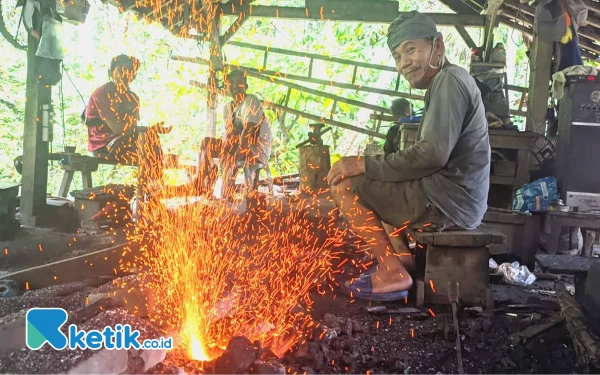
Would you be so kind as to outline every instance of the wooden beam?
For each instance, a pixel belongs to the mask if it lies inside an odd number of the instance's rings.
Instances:
[[[391,113],[391,109],[374,105],[332,94],[310,88],[287,81],[271,77],[250,71],[248,71],[248,75],[252,77],[276,84],[281,85],[300,91],[317,96],[319,96],[358,107],[381,112]]]
[[[311,120],[325,123],[331,125],[374,137],[385,139],[385,135],[367,129],[361,128],[348,124],[316,115],[307,113],[265,100],[261,100],[264,107],[277,111],[282,111],[303,117]],[[193,86],[210,91],[222,92],[222,90],[210,88],[205,84],[192,80],[189,82]]]
[[[479,14],[483,8],[478,7],[471,3],[464,2],[460,0],[440,0],[447,6],[452,10],[458,14]]]
[[[350,65],[371,69],[386,71],[397,73],[397,69],[391,66],[376,64],[345,59],[335,57],[331,57],[307,52],[300,52],[286,49],[257,45],[249,43],[233,41],[228,44],[230,45],[244,48],[248,48],[271,53],[276,53],[306,58],[310,58],[324,61]]]
[[[600,39],[600,34],[588,25],[587,27],[580,27],[578,30],[579,39],[581,47],[587,49],[596,53],[600,53],[600,47],[597,43]],[[513,19],[521,21],[529,27],[533,28],[534,22],[534,18],[533,9],[527,10],[520,9],[514,2],[515,0],[506,3],[510,9],[503,9],[502,13]]]
[[[406,93],[370,87],[366,86],[349,84],[322,79],[313,78],[276,71],[265,70],[236,65],[232,65],[226,64],[226,66],[236,67],[245,69],[250,76],[269,76],[281,78],[297,80],[312,83],[360,91],[376,93],[389,96],[400,97],[412,100],[424,101],[424,96],[418,95],[411,95]],[[276,78],[267,78],[273,82],[279,82],[289,87],[296,87],[300,90],[311,90],[306,92],[317,93],[319,95],[350,104],[354,104],[358,105],[359,102],[349,99],[307,88],[287,81],[279,80]],[[206,59],[185,57],[175,55],[170,58],[179,61],[190,62],[205,65],[210,64]],[[509,90],[514,91],[521,92],[528,89],[519,86],[509,85]],[[381,111],[383,107],[372,106],[366,103],[362,103],[364,107],[375,110]],[[511,114],[522,116],[524,113],[520,111],[511,109]]]
[[[270,102],[265,102],[266,106],[273,109],[279,110],[315,121],[321,122],[329,125],[338,127],[356,132],[377,138],[385,139],[385,134],[383,134],[373,131],[367,129],[361,128],[341,122],[326,118],[310,114],[274,103]]]
[[[234,35],[248,19],[248,12],[241,12],[233,23],[224,34],[220,37],[220,41],[221,45],[225,45]]]
[[[584,55],[588,58],[594,58],[595,54],[600,54],[600,45],[596,44],[596,41],[600,40],[600,35],[588,27],[581,27],[578,31],[580,48],[582,48],[582,55]],[[514,21],[515,22],[505,22],[506,20],[501,17],[502,22],[519,30],[526,32],[531,36],[533,32],[532,30],[534,21],[532,17],[524,13],[520,13],[514,10],[510,7],[502,9],[502,15]],[[594,54],[586,54],[584,50],[592,52]]]
[[[424,100],[424,97],[420,95],[412,95],[400,92],[360,85],[350,84],[323,79],[314,78],[298,75],[291,74],[283,72],[259,69],[234,65],[229,66],[244,68],[249,72],[253,72],[270,76],[296,80],[318,84],[346,89],[375,93],[390,96],[405,98],[413,100]],[[206,65],[209,63],[206,59],[177,56],[170,57],[175,60],[190,62]]]
[[[594,12],[592,13],[600,14],[600,2],[596,0],[583,0],[583,2],[588,8],[589,12]]]
[[[588,16],[586,21],[587,23],[587,25],[595,27],[596,29],[600,29],[600,13],[596,13],[588,12]]]
[[[251,17],[274,18],[285,19],[333,21],[348,22],[383,23],[390,23],[401,14],[398,10],[388,12],[376,13],[371,10],[365,12],[356,7],[349,8],[346,1],[344,8],[335,11],[330,7],[323,9],[331,9],[332,13],[313,9],[297,7],[267,6],[258,5],[256,6],[250,5],[248,12]],[[485,16],[473,15],[434,13],[426,13],[437,25],[444,26],[454,26],[459,25],[469,27],[483,27],[485,24]],[[222,7],[223,15],[236,16],[243,12],[243,7],[232,2]],[[385,3],[388,1],[370,1],[371,7],[375,4],[381,3]]]
[[[484,37],[485,55],[484,57],[485,61],[490,62],[492,53],[494,38],[494,31],[497,26],[497,20],[499,13],[503,0],[497,0],[495,1],[489,1],[487,6],[486,13],[486,21]]]
[[[468,47],[472,49],[477,48],[476,44],[473,40],[468,32],[465,27],[461,26],[456,26],[455,28],[463,40],[464,40]]]
[[[535,132],[539,134],[544,134],[546,127],[546,118],[548,105],[551,74],[551,66],[553,51],[553,43],[539,39],[539,35],[535,35],[530,57],[530,72],[529,99],[527,107],[528,115],[526,125],[526,130]]]
[[[207,80],[208,84],[212,86],[217,86],[217,71],[224,69],[224,61],[222,53],[220,33],[219,30],[221,17],[218,5],[210,0],[202,0],[203,5],[202,12],[203,16],[206,20],[210,44],[208,65],[209,69]],[[207,97],[207,118],[205,132],[205,137],[216,137],[216,132],[217,115],[216,111],[218,99],[218,93],[209,90]]]

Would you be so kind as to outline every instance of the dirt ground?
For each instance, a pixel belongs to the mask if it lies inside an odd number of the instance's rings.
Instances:
[[[314,295],[315,304],[312,314],[322,327],[327,327],[325,336],[320,328],[315,331],[312,339],[296,346],[282,358],[277,361],[285,366],[286,374],[335,373],[431,373],[458,373],[457,357],[451,309],[446,306],[428,306],[419,312],[400,315],[367,313],[367,307],[376,305],[361,301],[352,301],[344,295]],[[489,314],[460,310],[459,317],[463,364],[465,373],[578,373],[586,371],[577,366],[572,343],[562,323],[528,340],[512,341],[510,336],[532,325],[548,322],[558,312],[548,310],[514,316],[500,312],[504,307],[540,298],[534,290],[549,287],[548,283],[525,289],[504,285],[494,285],[494,293],[502,298],[496,304],[496,313]],[[163,364],[155,368],[153,373],[204,373],[191,363],[171,362],[167,359]],[[386,303],[387,308],[404,308],[412,306],[402,303]],[[542,297],[549,307],[553,307],[553,297]]]
[[[306,341],[295,346],[281,358],[273,360],[285,367],[285,372],[290,374],[331,373],[458,373],[458,367],[451,311],[448,306],[431,306],[398,314],[370,313],[366,307],[378,305],[350,299],[342,294],[327,293],[323,296],[315,293],[311,314],[320,325],[311,333]],[[464,370],[468,373],[581,373],[587,370],[578,367],[571,340],[562,322],[530,338],[519,339],[512,335],[529,327],[549,322],[559,316],[558,306],[553,290],[553,282],[537,281],[531,287],[510,286],[499,282],[492,285],[495,303],[494,312],[459,311],[460,333]],[[95,282],[52,287],[28,292],[21,296],[0,298],[0,338],[9,323],[22,320],[27,309],[33,307],[61,307],[80,319],[80,323],[94,326],[110,323],[100,315],[129,320],[119,305],[104,305],[89,315],[90,311],[86,310],[86,297],[95,293],[107,293],[111,285]],[[0,255],[0,271],[9,271],[41,264],[66,257],[71,254],[105,247],[112,239],[103,234],[80,233],[74,242],[72,235],[33,230],[10,244],[8,255]],[[83,359],[91,356],[90,352],[59,352],[47,347],[40,352],[33,352],[15,342],[4,351],[0,342],[0,373],[63,373]],[[192,362],[176,360],[168,354],[167,359],[147,373],[207,373]],[[407,302],[382,304],[390,308],[414,307],[414,295]],[[141,326],[150,325],[147,319],[129,316]]]
[[[78,255],[111,246],[111,242],[122,241],[125,234],[121,231],[110,234],[103,231],[81,230],[77,233],[66,233],[55,229],[41,228],[30,228],[22,227],[13,241],[0,241],[0,276],[12,272],[40,265]]]
[[[404,314],[374,314],[367,311],[366,307],[376,305],[357,300],[353,301],[341,294],[314,295],[313,317],[321,325],[305,343],[297,345],[278,362],[284,365],[287,373],[456,373],[458,369],[451,312],[447,306],[430,306]],[[492,314],[461,310],[459,316],[464,368],[466,373],[579,373],[585,371],[577,366],[571,341],[562,323],[530,339],[516,342],[509,336],[530,326],[546,322],[558,313],[550,282],[541,281],[528,288],[515,287],[506,285],[493,285],[497,308]],[[23,296],[0,299],[0,333],[2,325],[21,316],[29,307],[63,307],[71,314],[85,309],[86,296],[111,289],[110,284],[95,286],[76,284],[70,287],[58,286],[28,292]],[[91,354],[58,352],[48,348],[38,352],[21,349],[0,353],[0,373],[57,373],[67,371],[69,366]],[[166,361],[153,369],[149,373],[202,373],[187,363],[173,362],[167,357]],[[533,303],[547,306],[537,310],[512,313],[505,311],[508,305]],[[116,305],[106,305],[98,314],[113,310],[123,319],[129,320]],[[386,303],[387,308],[404,308],[412,306],[408,303]],[[84,316],[81,323],[97,321],[99,315]],[[144,319],[130,317],[142,325]]]

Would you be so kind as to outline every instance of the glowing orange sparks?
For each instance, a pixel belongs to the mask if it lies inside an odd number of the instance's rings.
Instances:
[[[430,279],[429,282],[429,284],[433,293],[436,293],[435,284],[434,286],[434,281]]]

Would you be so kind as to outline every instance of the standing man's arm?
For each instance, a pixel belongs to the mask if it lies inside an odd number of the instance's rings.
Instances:
[[[399,182],[421,179],[434,173],[444,167],[460,135],[468,107],[472,105],[464,84],[448,71],[442,71],[440,76],[434,83],[430,89],[431,96],[421,128],[421,137],[412,147],[390,154],[365,157],[365,169],[367,178],[384,181]]]

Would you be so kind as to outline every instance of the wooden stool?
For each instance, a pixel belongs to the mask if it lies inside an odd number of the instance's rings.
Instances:
[[[587,276],[591,266],[596,264],[600,264],[600,259],[596,258],[562,255],[558,255],[536,254],[536,262],[544,272],[556,274],[573,275],[574,277],[575,291],[575,297],[580,303],[583,302],[583,298],[586,284]]]
[[[256,163],[251,165],[247,165],[246,161],[237,161],[232,171],[232,176],[236,175],[238,169],[242,169],[244,173],[245,182],[249,193],[258,189],[260,171],[264,169],[266,171],[269,193],[273,193],[273,181],[270,169],[268,164],[260,163]]]
[[[481,227],[475,230],[465,231],[431,232],[413,232],[419,254],[425,256],[425,264],[423,278],[417,279],[417,306],[422,306],[426,303],[441,304],[449,304],[448,288],[449,282],[459,282],[459,297],[461,304],[471,306],[485,306],[493,309],[493,299],[489,283],[489,244],[502,244],[505,240],[504,235],[485,228]]]
[[[81,172],[83,184],[83,189],[89,189],[93,187],[92,178],[92,172],[98,171],[99,160],[93,157],[77,154],[65,154],[61,160],[61,165],[64,172],[63,176],[57,195],[61,197],[67,197],[75,172]]]
[[[558,246],[560,241],[561,231],[563,227],[576,228],[581,228],[582,234],[584,240],[583,249],[583,255],[588,256],[592,256],[591,252],[593,248],[592,244],[588,243],[588,237],[585,232],[588,230],[600,231],[600,214],[588,213],[563,212],[559,211],[547,211],[543,217],[541,243],[548,254],[556,254],[558,250]]]

